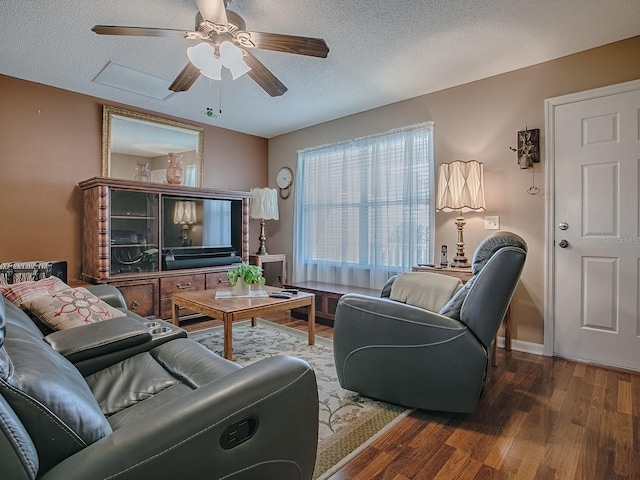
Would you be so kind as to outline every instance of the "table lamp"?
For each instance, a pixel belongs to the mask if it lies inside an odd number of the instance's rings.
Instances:
[[[450,267],[459,268],[468,268],[470,265],[464,251],[464,244],[463,231],[465,223],[463,212],[474,211],[486,211],[483,184],[483,163],[471,159],[471,161],[456,161],[439,165],[438,176],[436,210],[447,212],[457,211],[458,215],[456,219],[457,233],[457,253],[452,262]]]
[[[176,202],[174,210],[174,223],[182,225],[182,246],[189,246],[188,236],[189,226],[191,224],[195,224],[197,220],[196,213],[196,205],[194,201],[184,201],[180,200]]]
[[[256,255],[264,255],[268,254],[266,249],[265,220],[278,220],[279,216],[277,194],[277,190],[269,188],[251,188],[251,196],[250,217],[256,219],[260,219],[260,233],[259,238],[260,244]]]

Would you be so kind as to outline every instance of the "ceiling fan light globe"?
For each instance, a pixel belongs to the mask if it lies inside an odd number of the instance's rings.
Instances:
[[[221,74],[222,64],[220,60],[214,57],[214,48],[208,43],[204,42],[192,47],[187,48],[187,55],[192,64],[199,69],[202,75],[215,80],[221,80]]]
[[[250,71],[251,69],[245,62],[242,50],[230,42],[226,41],[221,43],[219,48],[221,61],[224,66],[229,69],[234,80]]]
[[[192,64],[201,70],[206,63],[207,65],[209,59],[214,57],[214,51],[212,46],[205,42],[203,42],[195,46],[187,48],[187,55]]]
[[[221,76],[222,64],[218,59],[212,57],[211,63],[200,70],[202,75],[214,80],[221,80]]]

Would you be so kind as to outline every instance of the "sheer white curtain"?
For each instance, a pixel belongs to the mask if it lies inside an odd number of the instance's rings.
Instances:
[[[432,254],[434,208],[431,200],[433,188],[433,121],[342,143],[298,151],[297,186],[295,195],[293,281],[315,281],[382,289],[389,276],[408,270],[417,263],[426,263]]]

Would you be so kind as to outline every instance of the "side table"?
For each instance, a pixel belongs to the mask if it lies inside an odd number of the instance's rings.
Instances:
[[[411,268],[413,272],[425,272],[438,273],[458,278],[465,284],[472,276],[471,268],[460,268],[429,266],[415,266]],[[505,340],[504,346],[506,351],[511,351],[510,311],[510,306],[509,306],[504,318],[505,332],[504,336]],[[496,352],[496,341],[494,341],[493,348],[493,366],[496,366],[496,360],[495,356]]]
[[[250,263],[259,267],[264,268],[263,264],[271,262],[281,262],[281,266],[280,285],[284,285],[286,282],[286,254],[266,254],[262,255],[254,254],[249,256]]]

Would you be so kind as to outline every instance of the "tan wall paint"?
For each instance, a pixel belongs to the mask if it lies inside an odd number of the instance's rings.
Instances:
[[[534,66],[357,114],[270,139],[269,144],[269,184],[275,187],[275,174],[280,167],[289,166],[295,172],[298,149],[350,139],[428,120],[435,121],[435,164],[456,160],[476,159],[485,163],[486,215],[499,215],[501,229],[513,231],[523,236],[529,244],[529,254],[523,275],[512,304],[512,328],[514,339],[543,344],[545,206],[544,99],[640,78],[640,36],[634,38]],[[517,156],[507,147],[516,146],[517,132],[527,127],[541,129],[542,162],[535,166],[535,182],[542,192],[534,197],[525,193],[532,181],[532,170],[520,170],[517,165]],[[293,233],[293,195],[287,200],[280,200],[280,221],[268,223],[269,251],[292,255]],[[478,243],[490,232],[484,230],[484,214],[466,214],[465,238],[467,255],[471,256]],[[436,213],[436,245],[447,244],[450,252],[454,250],[456,238],[454,214]]]
[[[0,143],[2,150],[0,157],[0,261],[59,259],[68,261],[70,278],[78,278],[81,267],[81,193],[77,184],[81,181],[101,174],[102,105],[103,100],[10,77],[0,75]],[[243,190],[267,184],[268,143],[266,139],[201,124],[205,131],[203,186],[215,188]],[[258,228],[257,223],[251,222],[252,233]],[[257,249],[258,241],[252,239],[251,247]],[[121,105],[115,105],[125,108],[136,109]]]

